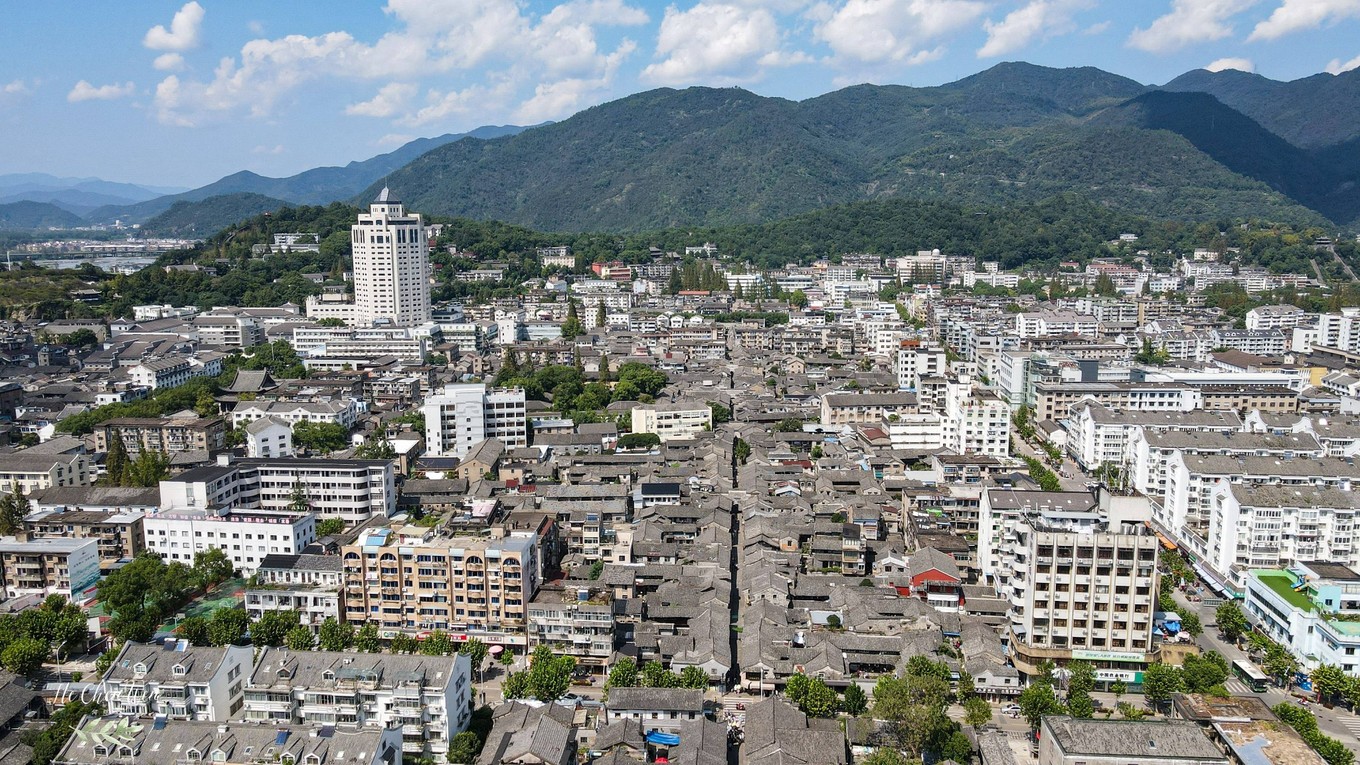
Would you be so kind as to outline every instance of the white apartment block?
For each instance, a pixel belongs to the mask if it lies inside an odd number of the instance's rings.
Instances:
[[[1300,562],[1287,570],[1253,570],[1247,574],[1243,609],[1258,629],[1290,650],[1300,661],[1306,672],[1326,663],[1338,667],[1353,677],[1360,669],[1360,623],[1353,620],[1360,615],[1360,576],[1352,567],[1329,561]],[[1311,608],[1305,609],[1281,592],[1283,587],[1311,601]]]
[[[943,377],[948,370],[947,355],[942,347],[921,346],[914,341],[904,341],[899,344],[896,355],[896,365],[899,390],[916,390],[919,386],[922,377]]]
[[[640,434],[648,433],[657,435],[663,443],[673,440],[692,439],[701,433],[712,429],[712,410],[706,405],[696,407],[677,404],[673,405],[643,406],[634,407],[631,412],[631,432]]]
[[[193,358],[185,356],[175,356],[144,361],[128,369],[129,378],[134,385],[155,390],[176,387],[195,377],[204,376],[214,376],[222,372],[222,358],[220,354],[213,354],[204,353],[201,358]]]
[[[26,495],[48,488],[88,486],[92,483],[93,470],[85,454],[36,454],[31,452],[37,450],[22,450],[6,454],[0,454],[0,491],[9,492],[16,486]]]
[[[192,324],[201,344],[215,346],[242,348],[250,348],[260,344],[263,340],[263,330],[258,320],[254,317],[237,315],[226,312],[221,313],[211,312],[194,317]]]
[[[239,716],[244,703],[243,690],[247,675],[251,672],[254,649],[249,646],[201,647],[188,646],[187,641],[170,642],[163,646],[128,641],[122,648],[102,680],[104,701],[110,714],[132,717],[163,715],[172,720],[225,721]]]
[[[909,393],[861,393],[845,392],[828,394],[822,397],[819,423],[825,426],[876,423],[893,417],[918,412],[918,401],[916,395]]]
[[[163,510],[232,509],[262,508],[267,510],[286,511],[295,505],[299,494],[305,500],[310,510],[319,518],[341,517],[348,524],[360,523],[374,515],[390,516],[396,512],[394,463],[386,460],[339,460],[294,458],[248,459],[233,463],[219,459],[220,464],[195,468],[160,482],[160,506]]]
[[[267,725],[281,724],[330,725],[346,728],[400,728],[404,758],[429,757],[443,759],[454,736],[467,729],[471,716],[472,670],[467,655],[429,656],[316,651],[299,653],[282,648],[264,648],[247,680],[244,719]]]
[[[478,443],[491,438],[501,441],[508,450],[528,446],[528,421],[524,389],[494,388],[479,384],[448,384],[442,393],[427,397],[421,408],[426,428],[426,453],[431,456],[448,456],[463,457]]]
[[[970,382],[966,380],[947,383],[942,438],[944,446],[958,454],[973,454],[1002,457],[1009,456],[1009,442],[1011,430],[1011,411],[1008,405],[992,394],[972,391]]]
[[[1245,328],[1251,331],[1277,329],[1287,331],[1307,323],[1311,318],[1302,309],[1292,305],[1284,304],[1280,305],[1260,306],[1248,311],[1245,318]]]
[[[1134,463],[1134,455],[1130,452],[1136,430],[1152,433],[1175,431],[1208,432],[1223,434],[1241,431],[1243,427],[1241,418],[1234,411],[1148,412],[1117,411],[1093,401],[1077,404],[1070,415],[1060,421],[1068,435],[1068,451],[1077,463],[1089,472],[1108,462],[1125,470],[1131,470]]]
[[[1345,307],[1338,313],[1325,313],[1318,315],[1316,323],[1311,326],[1297,326],[1292,329],[1291,350],[1295,352],[1308,352],[1312,345],[1331,347],[1353,352],[1360,352],[1360,307]]]
[[[373,359],[393,355],[403,362],[417,365],[423,363],[436,336],[440,334],[439,324],[427,323],[394,327],[339,327],[301,326],[294,328],[291,343],[295,351],[306,360],[310,358],[322,359],[336,357]]]
[[[421,325],[431,320],[428,238],[420,214],[408,214],[401,202],[391,199],[386,187],[371,205],[367,214],[360,214],[356,224],[351,227],[356,312],[359,323],[368,324],[385,319],[399,325]]]
[[[1016,334],[1023,338],[1033,338],[1054,335],[1077,335],[1094,338],[1097,334],[1099,323],[1094,317],[1070,311],[1049,311],[1024,312],[1016,314],[1015,323]]]
[[[1215,329],[1210,333],[1213,339],[1214,347],[1226,348],[1260,356],[1275,357],[1284,355],[1289,350],[1290,338],[1282,329],[1241,330]]]
[[[1308,561],[1327,561],[1350,567],[1360,566],[1360,541],[1355,521],[1360,501],[1352,491],[1325,487],[1293,487],[1238,483],[1222,480],[1214,487],[1210,502],[1207,563],[1220,574],[1227,576],[1238,591],[1245,589],[1247,571],[1261,568],[1285,568]]]
[[[270,554],[258,564],[255,575],[258,585],[250,587],[245,592],[245,610],[252,621],[257,621],[268,611],[296,611],[300,617],[300,623],[316,631],[327,618],[344,621],[344,612],[341,594],[343,584],[343,569],[339,556],[306,554]]]
[[[937,250],[920,250],[913,256],[900,256],[896,262],[896,272],[899,282],[906,284],[939,284],[945,280],[947,268],[947,259]]]
[[[363,729],[355,730],[281,725],[268,727],[250,724],[185,720],[158,720],[132,726],[118,726],[111,736],[108,718],[89,716],[81,720],[75,736],[70,737],[55,760],[66,765],[103,765],[131,763],[219,763],[223,765],[242,765],[258,763],[290,763],[294,765],[394,765],[401,762],[402,736],[397,729]]]
[[[279,554],[290,555],[298,553],[316,539],[315,514],[257,510],[216,509],[164,511],[146,516],[143,520],[146,548],[160,554],[163,559],[192,565],[195,554],[214,547],[223,550],[232,561],[239,574],[246,577],[252,576],[265,556]]]
[[[1156,562],[1160,541],[1143,525],[1149,515],[1146,499],[1103,494],[1097,506],[1091,495],[990,490],[983,493],[981,527],[992,532],[988,555],[997,593],[1011,600],[1009,642],[1015,667],[1032,676],[1042,661],[1051,660],[1061,664],[1073,659],[1093,661],[1104,678],[1132,681],[1152,651],[1153,613],[1159,590]],[[1007,519],[996,534],[995,519]]]
[[[234,428],[268,417],[292,426],[304,421],[316,423],[333,423],[349,429],[355,428],[360,416],[368,410],[367,402],[357,399],[345,399],[337,401],[295,402],[273,401],[253,401],[237,403],[230,416]]]

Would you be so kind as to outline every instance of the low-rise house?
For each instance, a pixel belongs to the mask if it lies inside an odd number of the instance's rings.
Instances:
[[[647,731],[657,730],[675,733],[681,722],[702,719],[704,709],[704,693],[700,690],[677,688],[612,688],[606,703],[605,717],[610,723],[622,720],[639,720]]]
[[[245,765],[262,762],[301,765],[400,765],[402,759],[400,732],[395,729],[344,730],[328,726],[323,728],[292,725],[262,726],[240,723],[215,723],[181,720],[158,720],[152,724],[129,724],[115,718],[85,717],[55,759],[65,765],[107,765],[111,763],[219,763],[223,765]]]
[[[536,708],[516,701],[494,708],[492,725],[476,765],[574,765],[577,761],[577,742],[574,721],[575,709],[561,704],[546,704]]]
[[[1201,731],[1195,723],[1173,720],[1135,720],[1079,719],[1064,715],[1043,717],[1039,734],[1039,765],[1127,765],[1133,761],[1143,765],[1231,765],[1231,761]]]

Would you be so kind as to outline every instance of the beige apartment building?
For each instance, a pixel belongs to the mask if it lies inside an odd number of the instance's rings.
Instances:
[[[343,547],[345,620],[354,623],[374,622],[385,638],[401,633],[415,635],[440,629],[454,634],[455,640],[475,636],[492,645],[526,645],[527,608],[542,580],[537,532],[513,532],[507,536],[494,529],[492,536],[463,536],[429,533],[423,538],[403,538],[393,529],[381,528],[365,532],[354,543]]]
[[[135,455],[145,450],[170,454],[195,451],[212,452],[223,449],[225,438],[225,424],[221,417],[165,418],[121,418],[108,421],[95,430],[96,452],[106,452],[115,435],[123,442],[124,447],[129,454]]]

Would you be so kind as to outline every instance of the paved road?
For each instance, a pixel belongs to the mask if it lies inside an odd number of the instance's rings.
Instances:
[[[1064,454],[1063,462],[1059,469],[1068,473],[1073,478],[1065,478],[1059,475],[1059,480],[1063,491],[1086,491],[1086,483],[1090,480],[1077,464]],[[1027,442],[1016,433],[1014,441],[1018,452],[1013,456],[1036,458],[1048,466],[1047,455]]]
[[[1360,717],[1341,707],[1329,710],[1319,704],[1310,704],[1308,708],[1314,713],[1323,732],[1338,739],[1355,753],[1360,754]],[[1175,592],[1174,596],[1180,608],[1197,612],[1206,628],[1198,640],[1201,647],[1219,652],[1230,662],[1239,659],[1247,659],[1246,653],[1219,637],[1217,630],[1207,626],[1216,623],[1214,608],[1207,607],[1202,603],[1189,603],[1180,592]],[[1294,699],[1278,687],[1271,686],[1267,692],[1259,695],[1270,707],[1283,701],[1293,703]],[[1225,684],[1230,693],[1244,695],[1252,694],[1249,687],[1235,679]]]

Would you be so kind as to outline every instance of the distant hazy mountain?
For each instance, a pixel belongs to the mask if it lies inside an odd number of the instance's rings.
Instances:
[[[431,149],[466,138],[487,139],[516,134],[527,128],[518,126],[484,126],[469,132],[414,140],[391,152],[360,161],[351,162],[343,167],[330,166],[311,169],[286,178],[271,178],[247,171],[238,172],[202,187],[133,204],[107,206],[92,210],[86,217],[92,222],[109,222],[117,218],[127,222],[143,222],[181,201],[193,202],[240,193],[256,194],[296,204],[322,204],[350,198],[364,188]]]
[[[834,204],[890,196],[994,204],[1074,192],[1116,209],[1159,218],[1258,217],[1320,224],[1328,214],[1344,218],[1350,210],[1305,192],[1309,179],[1306,169],[1291,168],[1287,141],[1266,142],[1258,125],[1254,146],[1274,155],[1230,164],[1215,156],[1221,146],[1205,141],[1200,127],[1158,112],[1157,119],[1138,117],[1134,108],[1107,118],[1101,115],[1148,94],[1149,87],[1094,68],[1054,69],[1009,62],[954,83],[930,88],[860,85],[800,102],[759,96],[740,89],[662,89],[641,93],[585,110],[564,121],[511,137],[446,145],[425,154],[385,180],[408,206],[422,212],[502,220],[545,230],[641,230],[678,225],[719,225],[766,221]],[[1221,121],[1236,113],[1210,98],[1178,105],[1177,109],[1213,109]],[[352,200],[362,204],[381,187],[376,182]]]
[[[285,201],[253,193],[242,192],[193,201],[183,200],[175,202],[171,207],[142,224],[142,232],[149,235],[181,237],[205,237],[245,219],[267,212],[273,212],[287,205]]]
[[[1228,106],[1252,118],[1263,127],[1300,148],[1317,148],[1340,144],[1360,136],[1360,68],[1339,75],[1319,74],[1288,82],[1274,81],[1260,75],[1233,70],[1210,72],[1202,69],[1186,73],[1161,87],[1171,91],[1191,91],[1209,93]]]
[[[106,181],[96,178],[79,178],[59,177],[41,173],[24,173],[20,174],[0,174],[0,203],[23,201],[49,202],[80,215],[102,205],[124,205],[148,200],[165,194],[182,192],[184,188],[155,187]]]
[[[51,203],[27,201],[0,204],[0,229],[31,230],[53,228],[70,228],[83,225],[84,221],[78,216]]]

